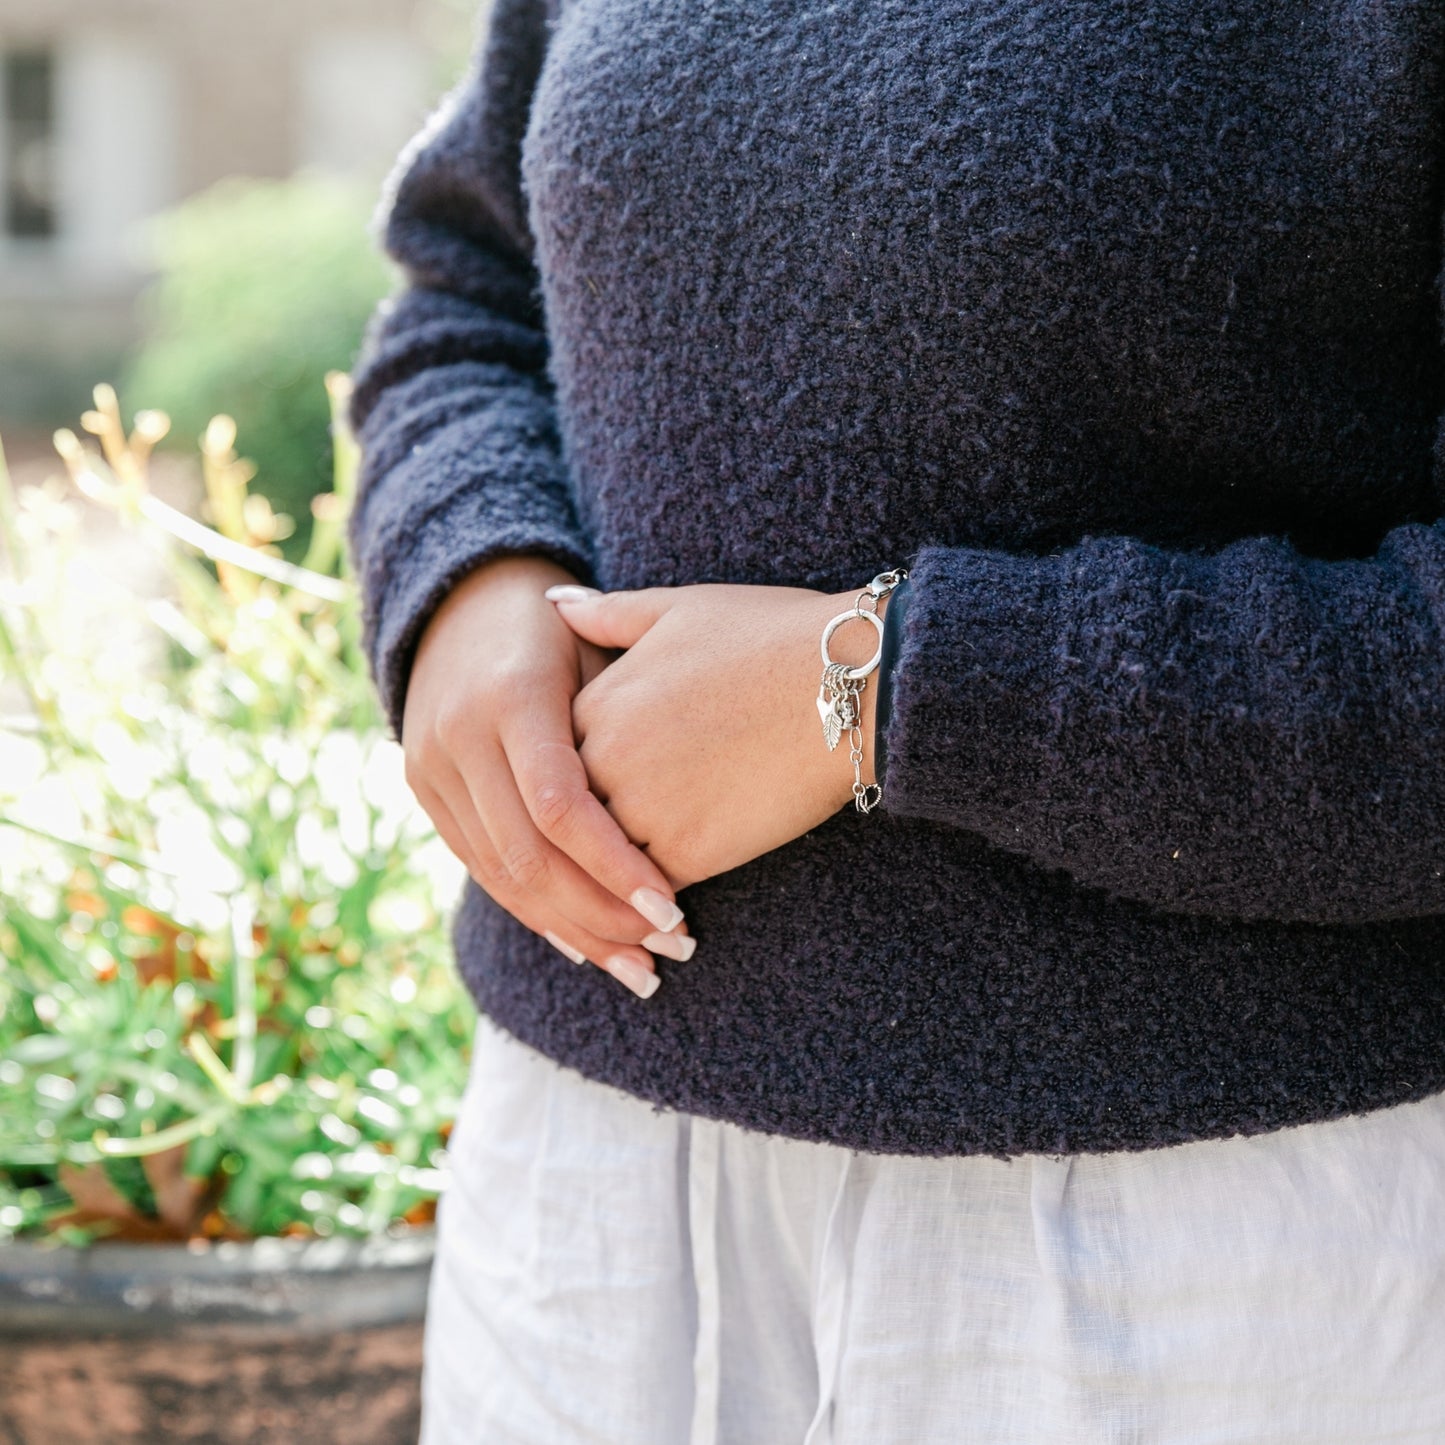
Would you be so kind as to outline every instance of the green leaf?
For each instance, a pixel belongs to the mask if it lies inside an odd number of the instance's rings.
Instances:
[[[56,1063],[72,1054],[72,1040],[64,1036],[51,1033],[40,1033],[16,1040],[6,1048],[6,1057],[29,1068]]]

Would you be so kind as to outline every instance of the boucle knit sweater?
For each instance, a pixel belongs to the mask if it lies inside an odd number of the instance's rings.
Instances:
[[[666,1107],[870,1151],[926,1155],[1139,1149],[1324,1120],[1445,1089],[1445,377],[1441,285],[1445,173],[1445,8],[1436,0],[1321,0],[1309,6],[1163,0],[495,0],[472,74],[401,160],[384,231],[406,283],[376,320],[355,380],[364,472],[350,531],[374,673],[398,736],[417,635],[458,578],[503,552],[545,554],[604,590],[715,581],[846,590],[894,563],[913,569],[892,671],[879,811],[841,810],[806,836],[680,895],[699,947],[647,1002],[564,958],[468,882],[454,922],[458,964],[482,1011],[552,1059]]]

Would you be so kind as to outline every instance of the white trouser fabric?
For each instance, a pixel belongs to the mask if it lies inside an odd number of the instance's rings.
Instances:
[[[1445,1095],[1334,1122],[1139,1153],[929,1159],[872,1155],[760,1134],[652,1106],[554,1064],[483,1019],[452,1148],[454,1175],[439,1209],[439,1243],[427,1323],[422,1445],[1187,1445],[1366,1445],[1372,1441],[1445,1443]]]

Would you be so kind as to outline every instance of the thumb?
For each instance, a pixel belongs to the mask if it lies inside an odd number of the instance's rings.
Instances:
[[[544,595],[554,603],[559,614],[571,629],[583,639],[605,648],[626,649],[635,644],[672,605],[675,588],[660,587],[604,592],[564,585],[547,589]]]

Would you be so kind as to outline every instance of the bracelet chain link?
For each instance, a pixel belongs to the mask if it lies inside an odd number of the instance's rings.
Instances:
[[[856,597],[853,608],[830,619],[821,638],[823,673],[816,705],[822,722],[825,745],[832,752],[846,732],[849,739],[849,758],[854,771],[853,796],[856,809],[865,815],[879,805],[883,793],[880,782],[865,785],[862,780],[863,744],[861,695],[868,676],[878,667],[882,656],[883,621],[878,609],[881,601],[909,574],[905,568],[893,568],[876,575]],[[878,647],[867,664],[851,668],[832,659],[827,646],[835,629],[854,617],[871,622],[878,635]]]

